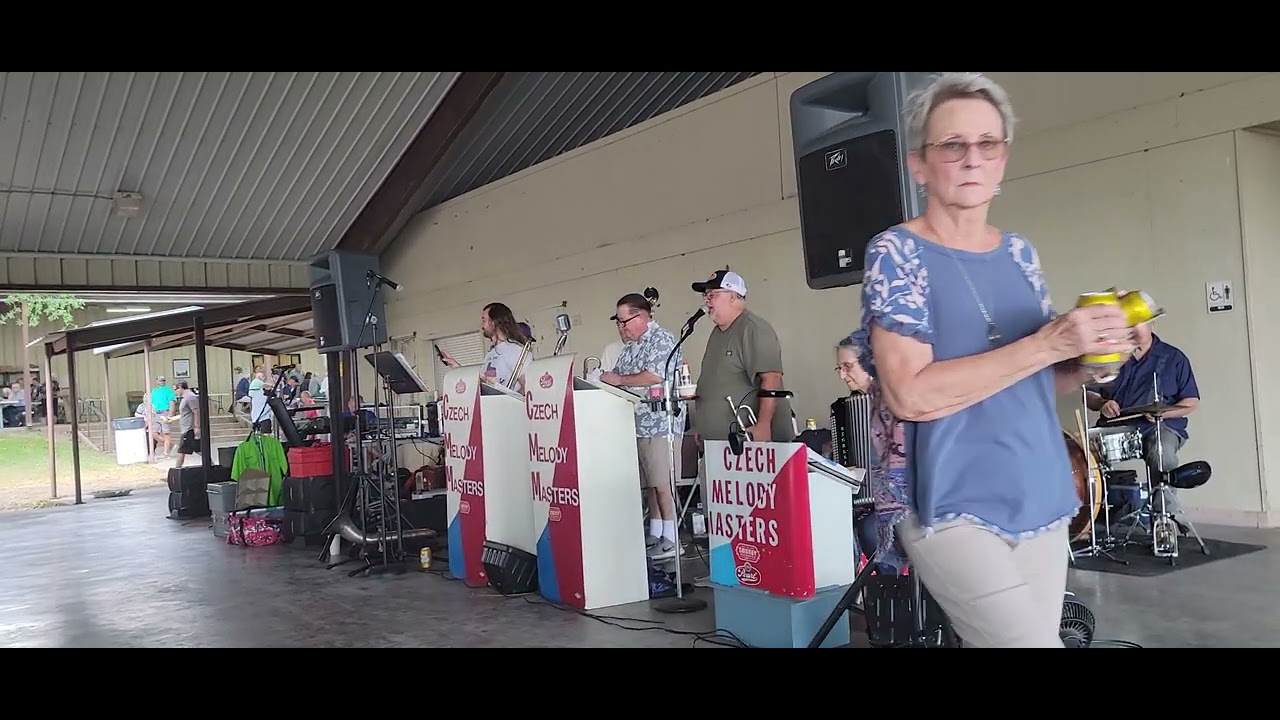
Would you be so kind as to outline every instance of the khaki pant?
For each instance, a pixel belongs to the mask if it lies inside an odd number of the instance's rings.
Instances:
[[[669,471],[671,466],[667,437],[651,437],[649,438],[637,438],[640,483],[642,488],[670,487]],[[681,438],[677,438],[674,443],[676,480],[679,481],[682,468]]]
[[[934,532],[926,537],[913,516],[898,524],[898,536],[910,560],[911,567],[946,614],[966,647],[989,648],[1062,648],[1059,631],[1064,601],[1069,550],[1066,524],[1030,539],[1012,543],[969,521],[959,520],[937,525]]]

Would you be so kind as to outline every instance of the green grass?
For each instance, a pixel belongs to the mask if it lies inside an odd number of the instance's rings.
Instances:
[[[47,439],[44,427],[30,430],[7,430],[0,433],[0,508],[31,507],[46,504],[50,499],[50,487],[47,460]],[[82,494],[86,496],[95,490],[137,487],[162,482],[171,462],[154,465],[143,464],[124,466],[117,465],[113,454],[98,452],[82,442],[80,451]],[[74,477],[72,447],[65,428],[59,427],[55,447],[59,497],[74,497]]]

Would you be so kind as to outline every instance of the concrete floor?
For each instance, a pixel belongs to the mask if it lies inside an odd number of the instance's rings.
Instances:
[[[519,598],[505,598],[414,570],[401,576],[346,578],[347,566],[327,572],[315,559],[319,550],[297,546],[245,549],[225,545],[213,537],[206,520],[184,523],[166,519],[166,490],[157,488],[114,500],[90,500],[86,506],[0,513],[0,544],[7,559],[0,567],[0,646],[79,647],[386,647],[690,647],[695,638],[663,631],[709,632],[714,624],[711,610],[687,616],[661,615],[642,604],[600,611],[639,631],[617,628],[600,621]],[[1272,600],[1280,575],[1280,532],[1200,526],[1201,533],[1212,538],[1269,545],[1267,550],[1150,579],[1072,570],[1070,586],[1098,617],[1098,637],[1130,640],[1148,647],[1280,647],[1280,610]]]

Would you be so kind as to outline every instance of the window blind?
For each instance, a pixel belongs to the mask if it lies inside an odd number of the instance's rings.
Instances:
[[[435,378],[435,386],[438,391],[443,392],[442,384],[445,374],[449,369],[440,359],[436,351],[436,347],[449,354],[462,366],[478,365],[483,362],[487,351],[487,341],[482,332],[476,331],[464,334],[440,338],[433,341],[432,353]]]

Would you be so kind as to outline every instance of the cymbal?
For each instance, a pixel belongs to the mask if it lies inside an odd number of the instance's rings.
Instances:
[[[1162,416],[1178,408],[1178,406],[1159,403],[1153,403],[1151,404],[1121,409],[1117,416],[1143,415]]]

